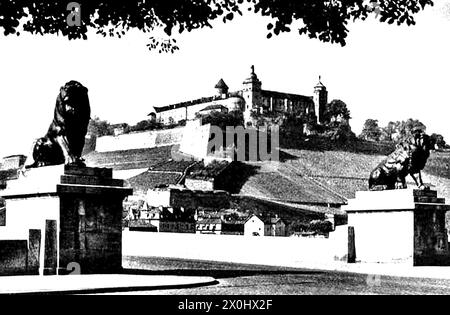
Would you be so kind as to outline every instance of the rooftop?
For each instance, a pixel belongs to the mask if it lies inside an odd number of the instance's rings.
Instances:
[[[271,218],[266,218],[263,220],[265,224],[276,224],[280,221],[283,222],[283,220],[279,217],[269,217]]]
[[[216,96],[204,97],[188,101],[181,102],[168,105],[160,106],[153,106],[154,111],[155,112],[158,113],[163,112],[169,110],[187,107],[192,106],[199,104],[211,102],[218,100],[222,100],[224,99],[220,96],[214,95]],[[238,91],[234,92],[232,92],[228,93],[228,97],[241,97],[241,93]],[[152,112],[147,115],[149,115],[154,112]]]
[[[199,111],[215,110],[219,110],[224,108],[228,108],[226,106],[219,104],[213,104],[215,105],[210,105],[206,107]]]
[[[226,161],[223,161],[219,162],[214,162],[209,164],[205,166],[203,162],[198,163],[194,165],[193,166],[190,170],[189,175],[188,173],[187,178],[198,179],[202,179],[213,178],[217,176],[223,172],[223,171],[231,164]]]
[[[196,222],[199,224],[221,224],[222,222],[220,218],[203,218]]]
[[[151,189],[163,186],[173,185],[177,184],[183,173],[177,172],[160,172],[146,171],[127,180],[129,184],[133,187],[135,193],[146,193],[148,189]]]
[[[222,78],[221,78],[215,86],[215,88],[226,89],[228,89],[228,87]]]
[[[321,82],[321,76],[319,76],[319,80],[315,87],[321,87],[325,88],[324,84]]]

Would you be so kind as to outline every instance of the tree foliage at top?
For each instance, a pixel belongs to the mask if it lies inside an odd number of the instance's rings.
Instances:
[[[434,139],[435,143],[437,148],[442,149],[447,148],[448,146],[445,140],[444,141],[444,137],[440,134],[433,133],[431,136],[431,139]]]
[[[426,127],[420,120],[410,118],[405,121],[400,122],[398,129],[399,136],[400,140],[405,140],[411,137],[412,131],[414,128],[418,128],[422,130],[424,132],[426,132]]]
[[[325,110],[323,114],[323,120],[325,124],[329,124],[335,122],[339,122],[343,120],[347,120],[351,119],[350,112],[347,107],[346,103],[341,100],[335,99],[334,99],[327,105]]]
[[[411,25],[415,24],[414,15],[433,4],[432,0],[381,0],[377,1],[349,0],[302,1],[268,0],[169,0],[116,1],[79,0],[81,25],[70,26],[66,19],[71,12],[66,9],[70,1],[46,1],[12,0],[0,2],[0,29],[3,29],[5,35],[18,34],[21,30],[34,34],[59,34],[71,39],[87,39],[87,32],[90,27],[103,36],[121,36],[131,29],[137,29],[145,33],[151,33],[155,30],[161,29],[169,36],[169,40],[161,40],[152,36],[148,45],[150,49],[159,48],[160,51],[172,51],[177,48],[175,40],[170,38],[174,32],[181,33],[205,27],[212,27],[210,22],[220,18],[224,22],[232,20],[237,14],[242,15],[242,11],[246,9],[260,15],[269,17],[273,20],[267,24],[268,38],[295,29],[301,35],[305,34],[311,38],[316,38],[322,41],[345,45],[348,32],[347,24],[353,20],[364,20],[376,11],[376,17],[381,22]]]
[[[379,141],[382,133],[380,128],[378,124],[378,120],[372,119],[367,119],[364,124],[363,128],[359,137],[365,140],[374,141]]]
[[[113,135],[114,131],[114,130],[109,122],[105,120],[103,120],[98,117],[95,117],[89,121],[88,130],[88,134],[100,137],[103,136],[109,135]]]
[[[394,140],[393,137],[399,128],[400,124],[400,123],[398,120],[397,122],[389,121],[385,128],[381,128],[381,139],[387,141],[392,141]]]
[[[365,123],[360,137],[369,140],[377,141],[380,140],[396,142],[398,143],[402,141],[406,140],[412,136],[412,129],[417,128],[426,133],[426,127],[421,121],[417,119],[410,118],[405,121],[389,121],[385,127],[381,128],[378,124],[378,120],[371,119],[367,119]]]

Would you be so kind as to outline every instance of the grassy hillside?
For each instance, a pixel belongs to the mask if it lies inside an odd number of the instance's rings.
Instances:
[[[290,175],[280,170],[273,172],[261,172],[256,174],[248,179],[246,186],[251,186],[258,191],[257,196],[268,198],[281,200],[287,202],[309,204],[343,204],[346,200],[324,188],[307,178],[300,176]],[[247,192],[247,194],[252,194],[251,192]]]
[[[432,153],[429,160],[428,160],[425,168],[424,171],[431,175],[436,176],[442,177],[448,179],[450,179],[450,153],[449,151],[445,152],[439,151],[437,151]]]
[[[283,200],[296,202],[308,200],[313,201],[320,199],[325,200],[334,193],[334,196],[339,196],[347,198],[354,198],[356,191],[368,190],[368,177],[372,169],[390,152],[387,146],[365,142],[361,142],[361,150],[358,149],[358,145],[353,144],[351,148],[334,146],[323,141],[317,148],[311,142],[302,149],[282,149],[288,158],[279,163],[265,162],[259,162],[260,167],[256,175],[250,177],[243,187],[241,193],[251,193]],[[432,185],[438,191],[439,195],[445,198],[450,202],[450,152],[436,152],[432,151],[423,174],[424,182]],[[314,191],[317,185],[324,189],[328,189],[331,194],[325,194],[327,198]],[[414,186],[412,179],[408,177],[407,182],[410,187]]]

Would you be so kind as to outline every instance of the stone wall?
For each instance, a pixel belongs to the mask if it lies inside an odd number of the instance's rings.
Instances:
[[[194,190],[213,190],[214,188],[214,180],[210,179],[194,179],[186,178],[185,182],[185,186],[189,189]]]
[[[208,154],[208,145],[210,134],[211,124],[201,125],[201,120],[195,120],[193,121],[188,121],[184,130],[182,139],[180,145],[179,150],[184,153],[200,159],[206,158]]]
[[[170,190],[168,189],[148,189],[146,197],[147,203],[149,206],[156,207],[162,206],[163,207],[170,207]]]
[[[355,227],[355,232],[356,238],[355,243],[357,260],[361,260],[367,262],[378,262],[407,261],[413,259],[414,245],[414,216],[413,212],[400,211],[396,212],[384,212],[358,213],[349,215],[348,224]]]
[[[252,264],[284,266],[293,266],[305,262],[330,263],[340,259],[345,261],[347,254],[347,227],[341,227],[336,231],[330,234],[329,238],[278,237],[263,236],[223,235],[179,233],[152,233],[123,231],[123,256],[161,257],[217,261]],[[146,247],[141,244],[152,244]]]
[[[15,155],[13,156],[5,157],[1,163],[0,166],[0,170],[5,170],[16,169],[20,168],[24,164],[26,160],[26,156],[22,155]]]
[[[123,187],[123,181],[112,179],[112,169],[104,169],[59,165],[28,169],[26,175],[15,180],[9,181],[6,190],[1,191],[2,196],[6,199],[6,207],[8,215],[6,226],[0,226],[0,240],[29,240],[32,245],[31,230],[38,231],[43,239],[41,243],[45,245],[45,250],[36,250],[36,246],[30,246],[32,253],[34,250],[40,274],[55,274],[58,267],[58,273],[66,273],[68,265],[76,263],[81,267],[82,273],[117,272],[121,266],[122,201],[125,196],[132,193],[132,189]],[[23,264],[16,259],[14,264],[19,267]]]
[[[196,209],[200,207],[220,209],[225,208],[229,208],[230,204],[230,197],[228,193],[223,191],[203,191],[183,190],[179,190],[175,189],[171,191],[171,206],[176,207],[183,207],[187,209]]]
[[[354,199],[349,199],[348,204],[342,207],[348,214],[348,225],[354,227],[356,254],[356,259],[363,262],[388,262],[403,261],[415,265],[442,265],[450,263],[450,255],[448,249],[448,243],[447,232],[445,228],[445,212],[450,210],[450,205],[445,204],[445,198],[439,198],[436,191],[427,189],[423,190],[413,189],[400,189],[396,190],[372,191],[357,191]]]
[[[148,148],[178,144],[181,142],[184,131],[184,127],[182,127],[164,130],[158,130],[123,134],[116,136],[105,136],[97,138],[96,143],[96,151],[101,152],[105,152],[136,149]]]
[[[27,257],[28,251],[27,244],[27,240],[0,240],[0,275],[13,275],[18,274],[22,275],[27,273]]]
[[[156,207],[160,206],[169,207],[182,207],[186,209],[196,209],[200,207],[218,209],[230,207],[230,197],[228,193],[224,191],[209,191],[195,190],[172,188],[167,189],[159,189],[149,190],[147,194],[147,204]]]

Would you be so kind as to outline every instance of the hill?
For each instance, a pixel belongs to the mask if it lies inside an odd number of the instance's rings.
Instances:
[[[375,143],[361,142],[361,150],[354,144],[350,147],[341,147],[323,142],[317,146],[310,142],[301,149],[285,148],[281,149],[285,157],[280,163],[266,162],[252,163],[259,166],[255,175],[249,177],[247,181],[243,186],[240,193],[258,195],[288,201],[295,202],[301,199],[314,201],[318,198],[324,202],[332,203],[340,199],[354,198],[356,190],[368,190],[368,177],[370,172],[389,152],[389,147]],[[450,152],[444,152],[432,151],[422,175],[424,182],[430,184],[443,197],[450,201]],[[322,196],[316,191],[318,186],[329,192]],[[411,178],[407,178],[408,184],[411,188],[414,184]]]
[[[233,194],[259,198],[288,205],[302,205],[332,212],[336,210],[350,198],[354,198],[356,191],[367,190],[369,173],[385,156],[394,150],[394,145],[390,143],[380,143],[358,140],[342,145],[323,137],[299,138],[289,142],[281,142],[280,162],[249,162],[237,164],[226,179],[228,184],[225,189]],[[179,156],[178,145],[171,145],[140,149],[134,149],[106,152],[91,152],[85,156],[88,166],[113,167],[116,175],[123,171],[123,178],[129,179],[137,191],[145,191],[150,188],[166,184],[175,184],[181,181],[184,172],[194,161]],[[440,195],[450,201],[450,152],[437,152],[432,152],[423,174],[424,182],[433,185]],[[192,168],[192,172],[202,174],[208,169],[201,163]],[[412,179],[408,179],[409,185],[414,185]]]

